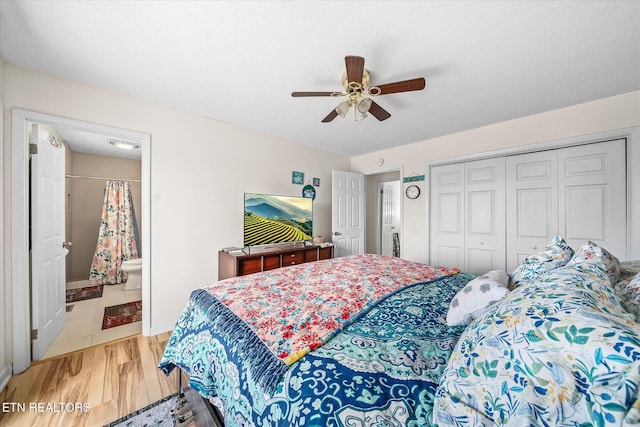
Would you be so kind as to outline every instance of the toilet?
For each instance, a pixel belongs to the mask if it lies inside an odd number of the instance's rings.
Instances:
[[[124,288],[125,290],[138,289],[142,288],[142,258],[136,258],[134,259],[127,260],[122,263],[122,271],[127,272],[127,280]]]

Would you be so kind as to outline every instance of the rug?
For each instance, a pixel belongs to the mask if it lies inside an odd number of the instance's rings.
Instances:
[[[155,426],[173,426],[173,421],[171,415],[171,411],[175,406],[177,402],[177,392],[149,405],[126,416],[110,423],[103,427],[132,427]]]
[[[105,307],[105,310],[103,319],[102,330],[131,323],[141,321],[142,317],[142,301],[135,301],[127,303],[113,306]]]
[[[103,293],[103,285],[92,286],[72,289],[66,289],[66,303],[68,303],[91,299],[98,298],[102,297]]]

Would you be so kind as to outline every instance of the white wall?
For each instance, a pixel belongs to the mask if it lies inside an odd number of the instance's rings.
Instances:
[[[10,263],[10,259],[5,255],[7,250],[4,245],[0,245],[0,260],[2,260],[0,266],[0,306],[3,310],[0,314],[0,390],[2,390],[10,378],[11,372],[11,356],[12,349],[10,312],[7,308],[11,297],[10,289],[8,289],[7,283],[10,283],[10,277],[7,269]],[[0,235],[6,236],[5,229],[5,192],[4,187],[10,172],[5,161],[4,150],[0,150],[0,164],[2,164],[2,173],[0,173]],[[3,100],[4,88],[4,74],[3,61],[0,61],[0,117],[4,117],[4,104]],[[5,141],[11,140],[4,138],[4,120],[0,120],[0,146],[5,147]]]
[[[269,136],[177,110],[148,101],[63,79],[4,63],[4,92],[2,98],[4,108],[3,179],[3,212],[5,219],[4,230],[10,230],[11,200],[10,166],[11,152],[11,109],[17,108],[150,134],[151,144],[151,334],[171,330],[191,291],[217,279],[217,251],[222,247],[242,244],[243,210],[243,192],[255,192],[300,195],[303,186],[291,184],[292,170],[305,172],[305,181],[317,176],[321,182],[314,205],[314,235],[330,235],[331,169],[349,170],[349,159]],[[4,274],[0,296],[9,293],[3,307],[11,300],[10,235],[3,232],[4,250]],[[2,329],[9,332],[3,341],[11,345],[11,326]],[[3,359],[0,353],[0,370]]]
[[[351,158],[351,170],[363,172],[375,170],[378,159],[383,158],[386,164],[403,165],[406,177],[412,173],[427,174],[427,163],[437,160],[534,144],[640,126],[640,90],[625,94],[492,125],[355,157]],[[428,244],[428,220],[427,216],[428,180],[419,182],[422,192],[421,203],[404,203],[404,236],[403,258],[424,262],[429,261]],[[640,196],[636,185],[633,189],[633,203],[636,207],[634,213],[639,215]],[[633,140],[632,155],[637,163],[640,141]],[[640,167],[632,171],[631,184],[640,182]],[[638,237],[638,230],[633,229],[631,239]],[[640,256],[636,249],[635,256]]]

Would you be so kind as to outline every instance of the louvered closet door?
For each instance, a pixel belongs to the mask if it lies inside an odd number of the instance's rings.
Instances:
[[[490,270],[505,269],[505,157],[496,158],[465,163],[465,256],[466,260],[465,271],[478,274],[483,274]]]
[[[506,179],[507,233],[507,271],[512,271],[529,254],[540,252],[544,247],[558,232],[558,206],[557,151],[553,150],[506,157]]]
[[[579,248],[587,239],[605,248],[621,259],[626,259],[626,209],[626,169],[625,140],[611,141],[562,149],[558,151],[558,164],[560,233],[574,249]]]
[[[465,234],[464,227],[464,164],[457,164],[432,167],[430,173],[430,190],[431,210],[430,231],[431,235],[430,256],[430,263],[437,266],[465,268],[464,261]]]

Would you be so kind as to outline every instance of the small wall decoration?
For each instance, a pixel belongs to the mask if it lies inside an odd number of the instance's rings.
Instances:
[[[302,196],[306,198],[310,198],[314,200],[316,196],[316,192],[315,188],[312,185],[308,184],[303,187],[302,192]]]
[[[413,173],[409,176],[404,178],[403,181],[404,183],[411,182],[424,181],[425,179],[425,175],[419,175],[415,173]]]
[[[292,183],[295,184],[303,185],[304,183],[304,172],[292,171]]]
[[[313,178],[313,186],[318,187],[320,186],[320,178]]]

